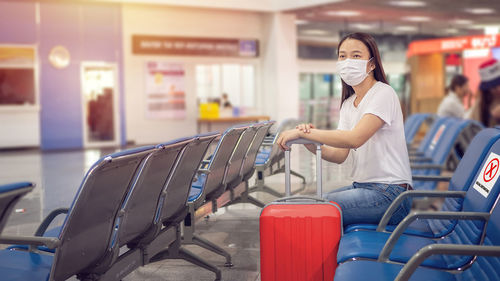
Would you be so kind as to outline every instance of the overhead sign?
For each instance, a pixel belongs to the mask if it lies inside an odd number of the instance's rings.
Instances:
[[[156,55],[175,55],[198,56],[213,56],[236,57],[258,57],[259,46],[258,40],[250,39],[205,38],[193,37],[153,36],[149,35],[132,35],[132,48],[133,54]]]
[[[447,38],[415,41],[410,43],[407,52],[407,57],[418,55],[435,53],[450,52],[460,51],[472,49],[486,49],[498,46],[500,46],[500,34],[494,34],[492,35],[482,35],[458,37]]]
[[[480,173],[477,178],[474,184],[474,189],[478,191],[482,196],[487,197],[491,190],[494,186],[500,174],[499,170],[500,166],[500,155],[493,153],[491,153],[486,161],[483,166]]]

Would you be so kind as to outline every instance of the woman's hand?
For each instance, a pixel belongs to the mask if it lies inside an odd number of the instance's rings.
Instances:
[[[289,130],[281,132],[279,137],[277,141],[277,143],[283,151],[284,150],[288,150],[291,149],[287,146],[286,145],[287,142],[293,140],[300,138],[300,131],[297,129],[291,129],[293,130]]]
[[[310,124],[301,124],[296,126],[296,130],[297,129],[305,133],[310,133],[310,130],[315,128],[313,124],[309,123]]]

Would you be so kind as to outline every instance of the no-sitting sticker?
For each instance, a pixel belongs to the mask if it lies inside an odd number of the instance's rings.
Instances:
[[[430,145],[430,149],[431,151],[434,150],[434,149],[442,134],[446,127],[446,124],[442,124],[438,129],[438,130],[435,134],[432,140]]]
[[[476,179],[474,187],[479,193],[485,197],[487,197],[495,184],[498,178],[500,173],[499,169],[500,165],[500,156],[494,153],[490,153],[488,157],[486,162],[484,163],[480,173]]]

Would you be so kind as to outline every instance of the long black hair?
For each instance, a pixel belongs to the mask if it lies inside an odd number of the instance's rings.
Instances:
[[[491,93],[491,89],[481,89],[479,90],[480,100],[480,105],[479,103],[480,109],[480,120],[483,125],[487,127],[489,127],[491,118],[490,107],[493,101],[493,94]]]
[[[372,58],[375,68],[373,71],[375,80],[388,84],[382,64],[378,48],[374,38],[370,34],[363,33],[357,32],[359,33],[353,33],[346,36],[339,42],[338,49],[338,53],[343,42],[348,39],[355,39],[361,41],[368,49]],[[348,85],[342,80],[342,94],[341,107],[345,100],[354,94],[354,89]]]

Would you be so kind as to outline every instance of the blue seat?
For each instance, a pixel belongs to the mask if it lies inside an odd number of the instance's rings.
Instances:
[[[425,151],[424,156],[426,160],[415,163],[411,165],[413,175],[439,175],[443,169],[445,169],[448,161],[453,158],[457,159],[457,164],[464,155],[457,155],[455,149],[454,149],[458,142],[462,132],[475,123],[475,121],[469,120],[462,120],[449,118],[442,123],[440,129],[441,131],[440,136],[436,135],[434,140],[430,144],[429,149]],[[413,181],[413,188],[419,190],[433,190],[438,186],[436,181],[417,181]]]
[[[417,113],[409,116],[405,122],[404,126],[405,136],[406,141],[408,145],[411,145],[417,133],[420,129],[422,125],[425,121],[430,120],[434,118],[435,117],[428,113]]]
[[[453,226],[452,230],[445,236],[438,240],[403,234],[409,224],[416,219],[453,219],[466,217],[471,212],[490,212],[500,192],[500,182],[496,180],[491,181],[491,189],[485,198],[482,186],[488,186],[483,181],[483,175],[490,164],[500,153],[500,140],[497,140],[492,146],[476,172],[473,180],[465,195],[461,212],[428,212],[418,211],[410,213],[398,226],[392,233],[369,231],[361,231],[351,232],[344,235],[340,242],[338,254],[338,262],[344,262],[355,258],[375,259],[383,257],[390,250],[389,260],[396,262],[405,263],[421,248],[428,245],[453,244],[457,243],[475,245],[479,244],[485,227],[484,220],[469,221],[459,220]],[[469,256],[445,256],[437,255],[423,262],[424,266],[447,269],[454,269],[462,267],[473,259]],[[387,248],[382,249],[388,240]]]
[[[437,132],[441,129],[441,125],[447,120],[451,118],[445,117],[438,117],[432,124],[430,128],[427,131],[424,137],[416,149],[412,150],[410,147],[410,155],[414,155],[419,156],[423,155],[425,151],[429,149],[430,145],[435,138]]]
[[[367,271],[370,275],[370,280],[379,281],[390,281],[394,280],[399,281],[407,280],[416,281],[420,280],[431,281],[495,281],[500,280],[500,205],[496,202],[491,212],[485,213],[485,218],[488,220],[484,239],[482,239],[482,245],[477,245],[461,244],[458,240],[456,244],[449,244],[429,245],[422,248],[405,264],[400,264],[388,263],[384,260],[373,261],[367,260],[359,260],[344,262],[337,267],[334,280],[337,281],[356,281],[367,280]],[[475,256],[476,258],[471,260],[472,264],[465,267],[458,271],[447,271],[422,267],[429,260],[434,259],[434,256],[439,256],[446,261],[454,261],[456,256]]]
[[[33,190],[34,184],[30,182],[19,182],[13,183],[0,185],[0,231],[2,231],[12,211],[16,204],[24,195]]]
[[[473,139],[471,143],[449,182],[448,192],[433,192],[407,191],[404,196],[412,196],[414,193],[416,197],[431,196],[439,196],[445,198],[441,211],[461,211],[463,201],[462,197],[454,198],[446,198],[455,192],[461,192],[465,193],[471,185],[475,175],[474,171],[478,170],[491,147],[500,137],[500,131],[497,129],[484,129]],[[441,237],[450,232],[456,221],[434,220],[417,220],[408,227],[405,232],[407,234],[435,238]],[[397,227],[393,225],[356,224],[348,226],[344,229],[345,233],[358,230],[375,230],[378,226],[381,231],[392,231]],[[391,213],[400,203],[398,198],[388,210],[384,216],[390,217]]]
[[[100,263],[112,257],[115,253],[114,249],[116,241],[110,239],[115,231],[114,222],[123,201],[131,186],[134,176],[146,157],[154,150],[154,146],[148,146],[115,153],[99,159],[89,170],[85,176],[66,217],[58,237],[14,236],[0,236],[0,242],[4,244],[26,244],[36,246],[44,246],[51,249],[55,249],[55,253],[37,252],[14,250],[0,250],[0,255],[5,261],[0,262],[0,276],[12,276],[7,280],[64,280],[74,275],[85,274],[89,269],[97,268]],[[18,260],[31,267],[17,266],[10,261]]]

